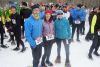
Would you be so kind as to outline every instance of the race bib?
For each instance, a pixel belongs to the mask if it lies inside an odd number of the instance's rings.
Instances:
[[[98,31],[98,35],[100,36],[100,31]]]
[[[75,24],[80,24],[80,22],[81,21],[77,20],[76,19]]]
[[[52,34],[50,34],[46,36],[46,40],[53,40],[54,39],[54,35]]]
[[[37,45],[38,45],[42,43],[43,41],[42,37],[39,37],[35,40],[36,44]]]
[[[0,20],[1,22],[1,18],[0,16]]]
[[[12,23],[15,24],[16,24],[16,23],[15,19],[12,19]]]

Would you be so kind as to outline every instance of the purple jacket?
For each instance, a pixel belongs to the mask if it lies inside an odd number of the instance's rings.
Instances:
[[[54,34],[54,22],[52,21],[51,23],[47,22],[44,21],[43,24],[43,35],[44,37],[49,34]]]

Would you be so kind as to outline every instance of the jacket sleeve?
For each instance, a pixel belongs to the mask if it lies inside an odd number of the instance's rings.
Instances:
[[[25,29],[25,36],[31,47],[34,48],[36,47],[35,40],[32,39],[31,32],[32,32],[31,29],[32,27],[30,23],[26,21],[25,20],[25,25],[24,23]]]
[[[97,20],[97,16],[95,15],[94,15],[92,20],[91,29],[91,33],[94,34],[94,28]]]

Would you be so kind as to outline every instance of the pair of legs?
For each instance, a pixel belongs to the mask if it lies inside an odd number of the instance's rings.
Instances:
[[[3,26],[1,29],[0,27],[0,31],[1,39],[1,46],[2,48],[6,48],[8,47],[4,45],[4,31]]]
[[[25,47],[24,43],[21,39],[21,32],[16,30],[14,31],[14,35],[12,35],[12,37],[13,39],[15,35],[15,41],[16,39],[17,47],[13,50],[19,50],[20,44],[22,45],[22,49],[21,52],[25,51],[26,48]]]
[[[69,59],[69,45],[66,40],[67,39],[62,39],[56,38],[57,48],[57,59],[60,59],[61,55],[60,56],[61,50],[61,42],[63,42],[65,48],[66,58],[65,63],[69,63],[70,62]],[[56,60],[55,62],[57,62]],[[59,60],[58,62],[60,62]]]
[[[39,66],[39,62],[42,54],[42,47],[43,46],[39,45],[35,48],[31,48],[32,50],[33,63],[33,67],[38,67]]]
[[[51,51],[53,43],[52,40],[50,41],[45,41],[43,45],[44,49],[44,53],[42,57],[41,66],[47,66],[45,64],[45,60],[48,65],[49,66],[53,66],[53,65],[50,61],[49,59],[51,54]]]
[[[79,36],[80,28],[80,24],[74,24],[73,22],[72,27],[72,41],[73,39],[74,35],[76,28],[77,30],[77,41],[79,41]]]
[[[95,34],[94,37],[93,42],[89,50],[89,54],[88,55],[91,60],[92,58],[92,53],[95,48],[94,54],[98,56],[99,56],[98,52],[97,52],[99,48],[100,44],[100,36],[99,36]]]

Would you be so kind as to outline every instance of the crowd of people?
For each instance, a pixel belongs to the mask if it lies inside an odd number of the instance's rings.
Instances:
[[[41,56],[42,56],[41,64],[40,67],[54,66],[53,65],[53,63],[49,60],[51,54],[53,43],[56,43],[57,45],[57,56],[55,62],[56,63],[61,63],[61,53],[60,55],[61,49],[61,42],[63,42],[65,49],[66,56],[65,63],[65,67],[71,67],[70,60],[69,58],[70,54],[69,47],[70,49],[70,43],[74,41],[74,38],[75,30],[77,35],[76,41],[78,42],[82,41],[80,39],[80,35],[85,35],[85,28],[86,15],[87,14],[86,10],[86,6],[83,4],[77,4],[77,5],[73,3],[58,4],[54,3],[44,4],[45,3],[34,4],[30,6],[25,2],[22,2],[22,4],[20,8],[20,12],[18,14],[16,4],[14,4],[14,3],[7,8],[6,11],[0,8],[0,25],[1,43],[1,48],[8,48],[7,45],[4,45],[4,38],[7,37],[5,33],[6,33],[5,28],[6,28],[10,38],[8,41],[9,42],[13,45],[13,44],[17,44],[15,48],[12,50],[17,51],[21,50],[20,49],[20,44],[22,47],[21,52],[23,52],[26,50],[25,43],[22,39],[25,38],[27,42],[29,42],[31,50],[32,50],[33,63],[33,67],[38,67],[40,62],[39,63]],[[99,42],[100,38],[100,7],[98,6],[99,7],[94,7],[89,13],[89,30],[85,38],[86,41],[92,40],[93,42],[90,48],[88,55],[89,59],[93,59],[92,56],[92,52],[94,51],[94,53],[96,56],[100,56],[100,55],[98,52],[98,51],[100,44]],[[42,47],[44,48],[44,52],[43,57],[42,54]],[[95,52],[94,50],[95,49]]]

